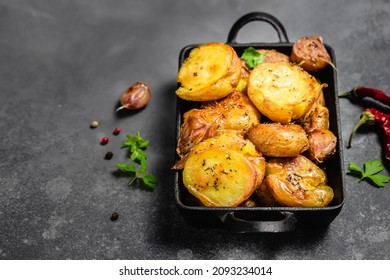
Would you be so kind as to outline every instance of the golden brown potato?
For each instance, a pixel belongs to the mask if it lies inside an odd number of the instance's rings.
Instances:
[[[176,94],[182,99],[194,101],[203,101],[216,100],[224,97],[233,92],[239,82],[241,75],[241,62],[234,49],[225,43],[209,43],[201,45],[193,49],[179,70],[177,81],[182,85],[177,89]]]
[[[196,197],[206,206],[220,207],[224,206],[229,207],[234,207],[239,205],[249,198],[259,186],[264,178],[265,166],[265,160],[256,150],[252,143],[238,134],[231,131],[228,131],[215,137],[204,140],[189,154],[183,170],[183,182],[188,191]]]
[[[260,111],[272,121],[286,124],[301,118],[307,113],[319,96],[324,85],[319,84],[316,79],[305,71],[300,67],[286,62],[278,62],[276,63],[262,63],[257,65],[252,71],[249,78],[247,92],[250,99]]]
[[[216,125],[216,130],[225,130],[229,129],[241,131],[242,133],[246,133],[252,126],[259,123],[261,118],[260,113],[254,105],[250,100],[247,95],[241,92],[234,92],[225,98],[217,102],[213,101],[203,103],[201,109],[207,109],[219,114],[219,118],[215,121]]]
[[[311,72],[316,72],[326,67],[328,64],[333,66],[330,56],[327,51],[323,43],[322,37],[318,36],[311,36],[309,37],[303,37],[296,41],[293,46],[291,56],[291,60],[296,63],[300,65],[304,70]]]
[[[215,101],[203,102],[201,109],[194,109],[187,111],[184,115],[176,150],[178,154],[184,161],[186,160],[185,156],[197,145],[202,141],[215,135],[221,131],[228,130],[235,130],[245,134],[253,125],[260,123],[260,114],[256,108],[246,95],[240,92],[234,92],[222,100]],[[180,161],[172,168],[178,170],[182,169],[184,162]]]
[[[275,199],[278,203],[285,206],[300,207],[320,207],[328,205],[332,200],[334,196],[333,189],[327,185],[327,180],[326,173],[314,163],[300,154],[299,156],[291,158],[276,158],[268,160],[266,166],[266,175],[264,182]]]
[[[305,132],[302,127],[296,124],[289,124],[283,125],[279,123],[268,123],[264,124],[257,124],[252,127],[247,134],[248,139],[254,144],[257,150],[265,156],[274,157],[291,157],[296,156],[308,149],[309,145],[308,139]]]

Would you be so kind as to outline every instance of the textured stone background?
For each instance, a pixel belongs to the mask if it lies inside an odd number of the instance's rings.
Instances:
[[[173,177],[170,168],[174,158],[175,134],[175,82],[179,52],[184,45],[212,41],[225,41],[230,27],[242,15],[256,10],[273,14],[284,24],[291,42],[305,35],[322,35],[326,43],[333,47],[337,58],[339,91],[343,92],[359,84],[380,88],[389,92],[390,4],[389,0],[329,1],[324,0],[274,1],[203,0],[197,1],[89,1],[62,0],[52,1],[0,0],[0,259],[390,259],[390,188],[378,189],[347,175],[346,200],[342,212],[326,230],[303,230],[282,234],[256,234],[240,235],[217,229],[197,229],[186,223],[176,208],[173,196]],[[128,178],[116,176],[114,164],[125,160],[125,152],[119,148],[126,134],[134,134],[138,131],[152,143],[148,149],[151,172],[159,177],[159,186],[152,192],[127,186]],[[149,105],[143,111],[133,114],[114,114],[118,99],[122,91],[137,80],[148,81],[154,94]],[[354,139],[355,149],[344,149],[345,162],[354,161],[361,165],[366,160],[378,158],[384,160],[380,136],[371,129],[363,129]],[[265,23],[251,23],[240,31],[238,42],[278,42],[275,31]],[[343,138],[347,139],[350,131],[364,107],[373,103],[355,104],[341,99]],[[99,145],[100,138],[108,134],[112,141],[106,146]],[[96,118],[101,124],[96,130],[89,129],[89,123]],[[120,219],[113,223],[109,218],[114,210],[120,213]],[[112,161],[102,159],[108,150],[115,152]],[[120,127],[123,134],[112,136],[113,127]]]

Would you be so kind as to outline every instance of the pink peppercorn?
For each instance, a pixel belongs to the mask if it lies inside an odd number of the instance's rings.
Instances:
[[[108,137],[103,137],[101,141],[102,146],[103,145],[106,145],[109,141]]]
[[[120,128],[116,128],[113,130],[113,134],[116,135],[120,134],[121,130]]]

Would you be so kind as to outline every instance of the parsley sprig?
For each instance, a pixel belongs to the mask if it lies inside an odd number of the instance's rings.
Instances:
[[[149,146],[149,142],[141,137],[140,132],[139,132],[134,136],[130,135],[126,135],[128,141],[122,142],[122,148],[129,148],[129,157],[132,163],[128,164],[124,163],[119,163],[115,165],[122,171],[131,174],[132,178],[128,185],[130,186],[137,181],[141,181],[144,185],[152,189],[154,189],[157,183],[157,178],[153,175],[147,172],[148,167],[147,160],[147,155],[144,150]]]
[[[265,54],[261,52],[258,52],[255,48],[251,47],[247,48],[246,48],[241,56],[241,59],[245,60],[245,61],[250,68],[252,69],[258,64],[263,62]]]
[[[384,170],[384,168],[380,160],[371,160],[364,163],[364,167],[363,169],[354,162],[350,162],[348,168],[351,173],[352,174],[360,178],[359,181],[360,182],[364,180],[368,180],[372,183],[377,187],[384,187],[386,183],[390,182],[390,176],[387,176],[383,174],[379,174],[380,172]]]

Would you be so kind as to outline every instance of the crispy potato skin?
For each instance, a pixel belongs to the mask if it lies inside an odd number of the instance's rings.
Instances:
[[[230,129],[240,131],[243,133],[245,133],[254,125],[258,124],[261,119],[260,113],[248,97],[247,95],[241,92],[234,92],[225,98],[216,102],[214,101],[204,102],[200,108],[212,111],[220,116],[216,121],[216,130],[226,130]]]
[[[218,42],[201,45],[193,49],[179,70],[177,80],[181,85],[176,92],[177,96],[183,99],[193,101],[205,101],[216,100],[224,97],[233,92],[238,85],[241,77],[241,62],[235,51],[230,45]]]
[[[301,155],[291,158],[274,158],[267,161],[266,168],[266,175],[264,182],[275,199],[280,205],[295,207],[322,207],[328,205],[332,200],[334,196],[334,193],[331,187],[327,186],[327,178],[326,173],[306,157]]]
[[[265,160],[256,150],[252,143],[244,139],[236,133],[232,132],[225,132],[215,137],[204,140],[190,153],[185,164],[183,172],[183,182],[188,191],[200,200],[203,205],[215,207],[236,207],[248,199],[259,186],[264,178],[265,170]]]
[[[257,65],[252,71],[249,78],[247,92],[249,97],[262,114],[266,116],[272,121],[286,124],[301,118],[307,113],[319,96],[323,87],[316,79],[297,65],[292,65],[286,62],[276,62],[274,63],[262,63]]]
[[[265,156],[272,157],[291,157],[296,156],[308,149],[309,145],[308,139],[305,132],[302,127],[296,124],[289,124],[283,125],[279,123],[268,123],[264,124],[257,124],[252,127],[247,134],[248,139],[254,144],[257,150]]]

